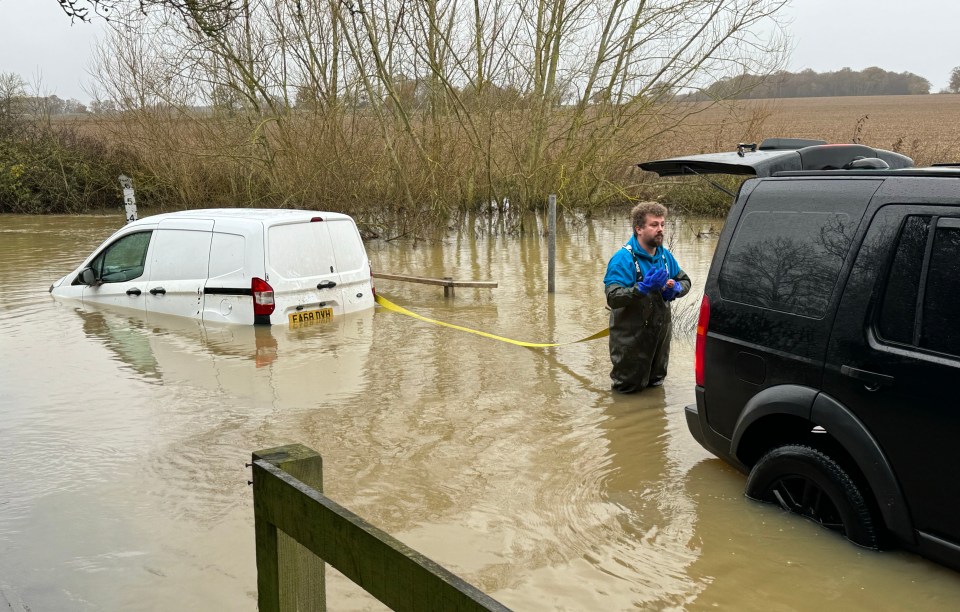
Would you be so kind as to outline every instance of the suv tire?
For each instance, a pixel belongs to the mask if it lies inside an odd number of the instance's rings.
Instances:
[[[837,462],[819,450],[801,445],[784,445],[771,450],[761,457],[751,470],[746,485],[746,494],[749,498],[778,505],[785,509],[842,534],[855,543],[868,548],[878,549],[878,535],[875,521],[863,494],[853,480]]]

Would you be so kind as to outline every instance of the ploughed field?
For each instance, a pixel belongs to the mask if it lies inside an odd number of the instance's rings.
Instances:
[[[685,124],[680,133],[663,144],[660,153],[666,151],[668,155],[733,150],[737,142],[757,142],[768,137],[818,138],[833,143],[860,142],[870,146],[897,151],[913,158],[918,165],[960,161],[960,94],[932,94],[930,95],[872,96],[746,100],[715,106],[695,115]]]

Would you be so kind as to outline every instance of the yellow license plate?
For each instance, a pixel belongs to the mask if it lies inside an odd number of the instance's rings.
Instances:
[[[291,327],[302,327],[331,321],[333,317],[333,308],[322,308],[320,309],[295,312],[289,315],[289,322]]]

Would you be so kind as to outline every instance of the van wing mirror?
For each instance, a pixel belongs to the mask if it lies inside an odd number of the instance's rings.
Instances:
[[[94,285],[97,281],[96,275],[93,269],[89,267],[82,269],[79,275],[79,279],[82,284],[90,286]]]

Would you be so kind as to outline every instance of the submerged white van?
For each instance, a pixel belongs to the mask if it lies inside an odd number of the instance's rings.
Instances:
[[[370,264],[355,223],[349,216],[337,213],[297,210],[247,209],[210,209],[175,212],[147,217],[124,226],[98,247],[77,269],[55,282],[49,290],[55,298],[78,299],[87,304],[99,304],[218,322],[242,324],[285,324],[296,326],[327,321],[336,316],[374,307],[375,297]]]

